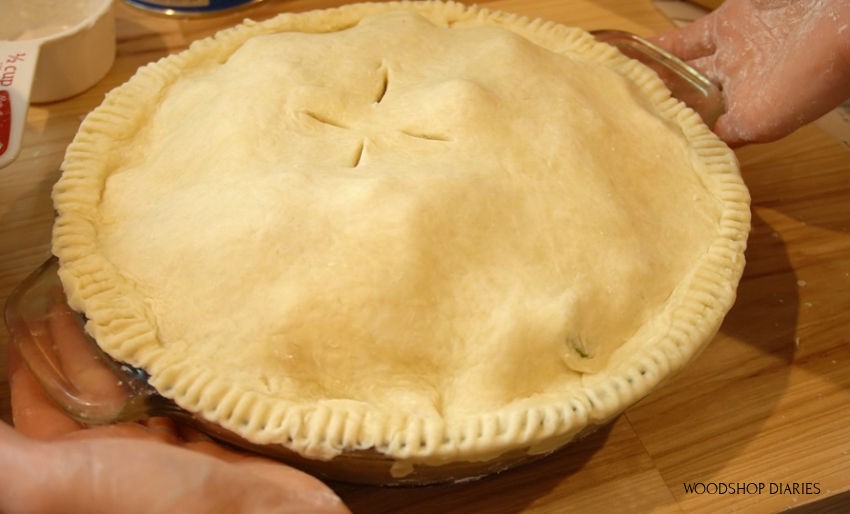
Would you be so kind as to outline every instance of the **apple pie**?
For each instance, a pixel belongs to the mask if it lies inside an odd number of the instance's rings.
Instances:
[[[613,418],[683,366],[712,339],[735,298],[749,227],[749,198],[734,155],[687,106],[674,98],[655,73],[577,28],[456,2],[400,2],[358,4],[243,23],[142,68],[86,117],[68,150],[53,195],[57,213],[52,244],[70,306],[86,315],[86,329],[112,358],[147,371],[154,387],[185,410],[256,445],[280,446],[308,461],[332,463],[365,451],[388,463],[386,472],[397,478],[455,463],[492,463],[507,455],[539,455],[560,447],[585,430]]]

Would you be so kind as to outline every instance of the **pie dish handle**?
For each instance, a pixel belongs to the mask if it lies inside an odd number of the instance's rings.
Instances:
[[[722,92],[717,86],[701,73],[680,59],[640,36],[624,31],[603,29],[590,32],[597,40],[614,46],[626,56],[639,61],[654,70],[670,90],[673,96],[682,101],[698,113],[707,125],[711,127],[725,110]]]
[[[142,419],[168,411],[168,401],[161,397],[147,382],[146,374],[136,368],[118,363],[102,352],[83,328],[83,318],[69,308],[57,274],[58,262],[55,257],[51,257],[23,281],[8,298],[4,313],[11,344],[15,345],[22,360],[44,390],[69,416],[85,424],[108,424]]]

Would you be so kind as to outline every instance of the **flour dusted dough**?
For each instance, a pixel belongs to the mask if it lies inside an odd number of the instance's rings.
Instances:
[[[87,314],[96,341],[115,358],[147,369],[156,388],[182,406],[255,442],[281,444],[310,457],[327,458],[350,449],[376,448],[390,457],[418,461],[483,458],[554,436],[563,441],[589,421],[610,417],[686,360],[712,336],[735,295],[748,223],[747,198],[732,155],[689,110],[674,100],[651,72],[579,30],[452,3],[423,2],[356,5],[244,24],[143,69],[87,118],[69,151],[55,196],[58,213],[54,244],[71,305]],[[539,429],[522,424],[541,409],[554,412]]]

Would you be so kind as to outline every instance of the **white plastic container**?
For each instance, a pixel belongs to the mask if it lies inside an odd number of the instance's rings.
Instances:
[[[0,18],[0,168],[15,159],[20,148],[21,136],[29,103],[40,103],[61,100],[78,94],[92,86],[104,76],[113,64],[115,56],[115,26],[111,0],[3,0],[3,14]]]

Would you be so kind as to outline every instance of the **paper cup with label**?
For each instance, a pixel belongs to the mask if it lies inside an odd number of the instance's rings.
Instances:
[[[15,159],[20,147],[28,104],[61,100],[83,92],[102,78],[112,65],[115,55],[115,27],[111,0],[3,0],[3,14],[0,18],[0,168]]]

